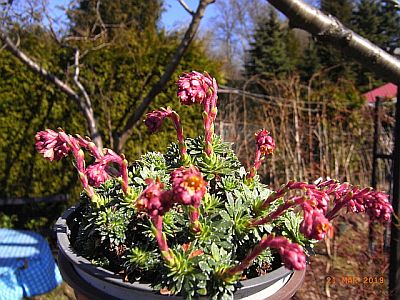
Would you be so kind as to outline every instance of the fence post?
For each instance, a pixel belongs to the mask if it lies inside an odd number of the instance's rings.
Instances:
[[[400,91],[399,84],[397,84],[398,88],[397,92],[396,113],[395,112],[396,120],[394,135],[393,169],[393,191],[392,204],[394,211],[394,215],[392,219],[391,228],[390,259],[389,286],[389,300],[400,300],[400,226],[399,222],[400,210],[399,202],[400,200]]]
[[[380,98],[379,96],[375,98],[374,119],[374,133],[373,142],[372,165],[371,187],[375,189],[377,188],[377,183],[376,174],[378,159],[378,153],[380,133]],[[375,229],[374,224],[370,218],[369,223],[368,246],[368,251],[371,253],[375,251]]]

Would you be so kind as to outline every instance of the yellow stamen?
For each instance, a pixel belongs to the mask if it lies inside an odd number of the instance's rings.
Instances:
[[[201,189],[204,185],[204,184],[201,178],[197,176],[191,176],[184,180],[181,184],[181,186],[186,188],[190,194],[194,194],[197,191]]]

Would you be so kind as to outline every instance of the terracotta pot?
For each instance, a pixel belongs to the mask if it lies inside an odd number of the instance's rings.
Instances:
[[[76,254],[71,247],[69,239],[70,233],[69,223],[74,217],[75,207],[71,207],[58,220],[55,226],[59,250],[58,257],[59,268],[64,279],[75,291],[79,300],[91,299],[96,300],[129,299],[141,300],[154,299],[164,300],[167,299],[182,299],[181,297],[175,296],[164,296],[156,293],[149,285],[136,282],[132,283],[124,282],[121,277],[106,269],[94,266],[85,258]],[[299,271],[291,271],[283,267],[277,269],[263,276],[238,282],[238,288],[234,295],[234,299],[253,300],[261,299],[278,300],[290,299],[301,286],[304,280],[305,274],[305,270]],[[208,299],[206,296],[199,299]]]

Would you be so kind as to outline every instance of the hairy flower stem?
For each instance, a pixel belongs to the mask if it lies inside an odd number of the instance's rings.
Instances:
[[[80,179],[85,191],[89,197],[93,200],[95,195],[93,188],[89,185],[85,170],[85,166],[84,153],[82,149],[76,143],[71,140],[70,144],[72,152],[75,158],[76,162],[76,166],[79,176]]]
[[[342,201],[336,202],[333,208],[327,213],[325,217],[329,220],[331,220],[336,217],[336,215],[339,211],[341,209],[347,205],[348,203],[352,198],[352,193],[348,193]]]
[[[179,115],[169,107],[165,108],[162,108],[158,110],[148,113],[145,120],[145,124],[148,128],[151,133],[158,131],[162,125],[164,120],[167,118],[171,119],[174,125],[177,134],[177,138],[179,146],[181,157],[182,163],[186,166],[190,165],[190,158],[187,152],[187,146],[185,142],[183,130],[180,119]]]
[[[266,236],[264,236],[261,240],[243,260],[241,263],[227,270],[226,269],[226,274],[230,276],[234,276],[234,275],[242,273],[245,269],[249,267],[254,259],[258,256],[269,246],[268,242],[270,238]]]
[[[122,178],[122,188],[124,195],[128,195],[129,191],[129,187],[128,185],[129,181],[128,172],[128,163],[126,159],[124,154],[120,155],[117,154],[113,151],[109,149],[104,149],[105,155],[104,160],[106,164],[113,163],[117,164],[119,166],[120,170],[120,174]]]
[[[249,226],[250,227],[254,227],[265,224],[271,222],[275,219],[282,215],[285,211],[291,207],[298,205],[299,205],[305,201],[305,197],[301,196],[295,196],[297,197],[293,197],[282,204],[273,212],[268,215],[267,216],[260,219],[254,219],[250,221]]]
[[[184,162],[184,166],[190,164],[190,158],[188,154],[187,153],[187,146],[185,142],[183,130],[180,119],[179,115],[174,111],[172,111],[169,116],[169,118],[173,121],[175,129],[176,129],[178,143],[180,151],[182,162]]]
[[[270,204],[274,201],[282,197],[291,190],[297,190],[316,189],[315,185],[311,184],[308,184],[304,182],[288,182],[287,184],[275,192],[270,195],[263,203],[261,207],[261,209],[263,209],[267,208],[269,204]]]
[[[122,178],[123,182],[122,185],[122,189],[125,195],[128,195],[129,191],[128,192],[129,187],[128,185],[129,181],[128,174],[128,162],[126,159],[124,154],[121,155],[122,160],[120,165]]]
[[[104,156],[94,143],[87,138],[86,139],[82,137],[78,134],[76,134],[76,137],[78,141],[80,146],[87,149],[97,160],[99,160]]]
[[[248,174],[247,175],[247,179],[251,180],[254,179],[254,178],[257,173],[257,172],[265,158],[266,157],[262,157],[261,152],[260,150],[256,150],[255,160],[254,161],[253,165],[250,170]]]
[[[164,259],[167,263],[169,266],[173,266],[175,261],[173,252],[169,249],[166,238],[165,234],[162,232],[163,222],[163,217],[159,215],[151,217],[151,221],[152,225],[151,227],[161,253]]]
[[[213,86],[209,88],[211,93],[209,96],[203,103],[204,108],[203,117],[203,123],[205,131],[205,153],[209,158],[213,153],[212,140],[214,133],[214,125],[216,117],[218,111],[217,106],[217,93],[218,87],[216,83],[215,79],[213,79]]]
[[[200,212],[199,207],[190,206],[192,207],[189,207],[190,212],[189,213],[189,218],[191,222],[191,227],[193,232],[196,233],[200,232],[201,230],[201,226],[199,220],[199,218]]]

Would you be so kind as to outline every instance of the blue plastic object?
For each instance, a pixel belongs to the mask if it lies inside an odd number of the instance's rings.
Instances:
[[[55,288],[62,282],[62,278],[53,257],[47,241],[40,235],[30,231],[4,229],[0,229],[0,300],[16,300],[25,297],[30,297],[48,292]]]

